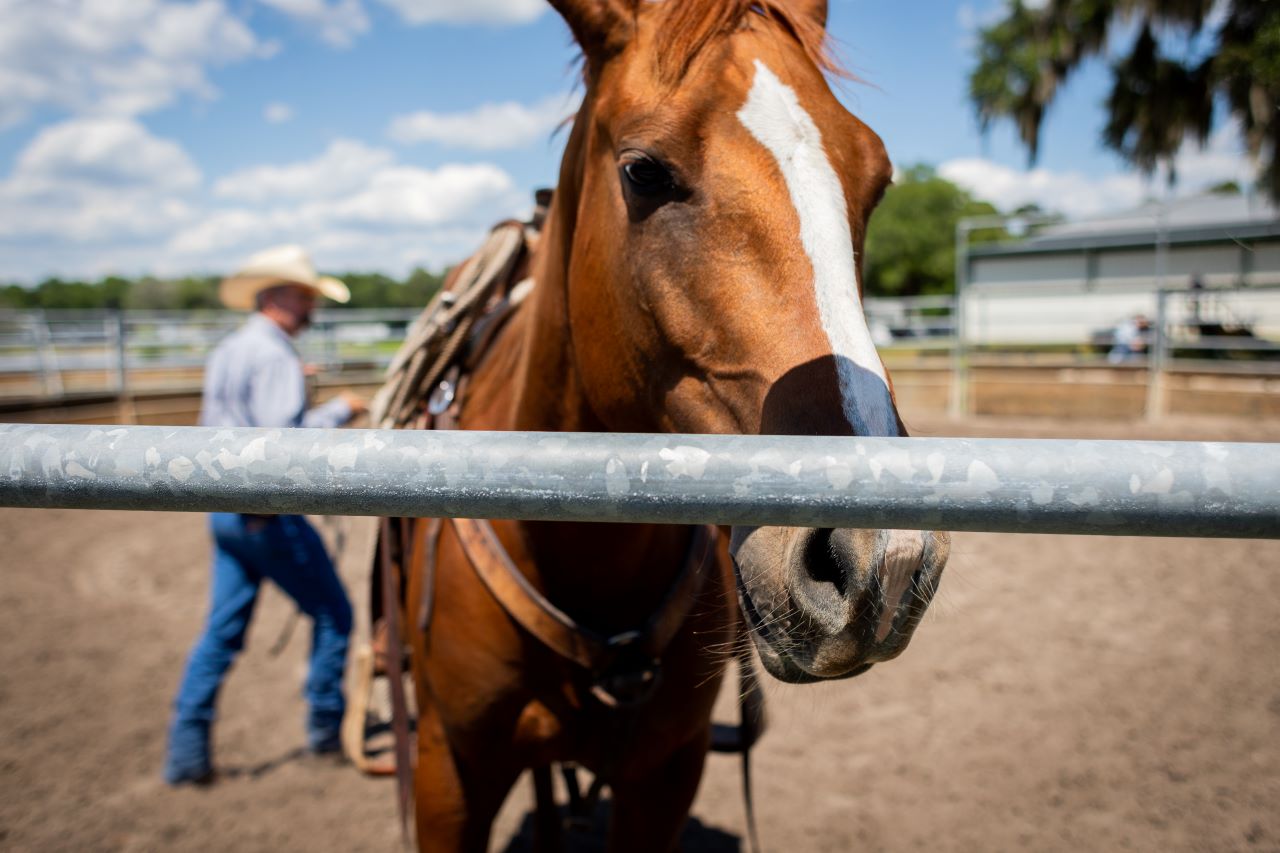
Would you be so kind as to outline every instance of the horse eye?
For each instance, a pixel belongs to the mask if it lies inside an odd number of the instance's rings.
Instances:
[[[626,181],[632,190],[638,194],[650,196],[668,192],[674,188],[674,179],[670,172],[656,161],[646,158],[638,158],[624,163],[621,168]]]

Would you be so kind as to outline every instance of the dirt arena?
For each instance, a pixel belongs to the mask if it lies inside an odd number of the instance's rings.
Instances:
[[[756,754],[756,795],[763,843],[767,851],[1280,850],[1280,542],[959,534],[938,599],[905,656],[850,682],[804,687],[769,686],[772,727]],[[201,516],[0,509],[0,850],[338,851],[398,849],[392,785],[304,755],[300,690],[308,637],[299,629],[280,656],[267,652],[288,620],[289,608],[278,591],[265,593],[246,653],[224,689],[216,754],[223,778],[209,790],[168,790],[159,779],[168,702],[203,614],[208,548]],[[1247,422],[1180,421],[1159,425],[1010,422],[916,422],[917,434],[1280,440],[1280,420]],[[684,841],[686,851],[745,851],[737,762],[713,755]],[[525,850],[529,793],[522,783],[502,812],[492,849]],[[596,849],[589,836],[577,848]]]

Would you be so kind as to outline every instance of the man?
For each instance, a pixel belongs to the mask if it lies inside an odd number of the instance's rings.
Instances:
[[[1150,323],[1144,314],[1138,314],[1116,326],[1113,337],[1112,347],[1108,354],[1108,362],[1114,364],[1122,363],[1146,356]]]
[[[310,667],[304,690],[309,706],[307,733],[309,749],[320,754],[340,751],[340,725],[345,706],[341,685],[353,615],[349,600],[317,533],[302,516],[267,516],[215,513],[209,517],[214,546],[209,615],[204,631],[192,650],[174,704],[163,778],[171,785],[211,781],[210,734],[219,688],[237,653],[241,651],[262,579],[272,580],[314,621]],[[246,323],[218,345],[207,362],[200,423],[206,426],[247,427],[338,427],[366,409],[363,400],[347,392],[322,405],[308,410],[304,367],[290,340],[307,327],[318,294],[339,302],[349,301],[349,291],[341,281],[317,275],[307,254],[298,246],[281,246],[254,255],[238,273],[222,282],[219,295],[227,308],[255,310]]]

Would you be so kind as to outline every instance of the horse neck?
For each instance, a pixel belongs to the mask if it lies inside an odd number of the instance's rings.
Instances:
[[[588,94],[568,142],[555,195],[532,266],[535,287],[472,380],[463,426],[472,429],[540,431],[609,431],[591,409],[574,361],[572,330],[569,321],[567,288],[582,176]],[[681,566],[689,532],[677,527],[646,525],[523,523],[519,526],[531,560],[522,566],[559,606],[599,627],[623,629],[640,623],[659,604]],[[602,613],[617,625],[598,625]]]
[[[572,334],[569,320],[567,287],[584,165],[585,136],[593,94],[589,88],[567,141],[557,186],[530,269],[536,285],[474,378],[475,399],[467,406],[473,417],[463,419],[467,428],[536,431],[608,431],[592,411],[575,365]]]

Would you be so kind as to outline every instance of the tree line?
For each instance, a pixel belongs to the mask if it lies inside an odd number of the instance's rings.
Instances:
[[[193,276],[171,279],[148,277],[133,279],[116,276],[108,276],[94,281],[48,278],[31,287],[15,284],[0,287],[0,308],[17,309],[50,309],[195,310],[221,308],[218,298],[219,276]],[[351,301],[344,306],[325,306],[353,308],[422,308],[442,286],[444,274],[417,268],[402,279],[379,273],[353,272],[339,276],[351,291]]]

